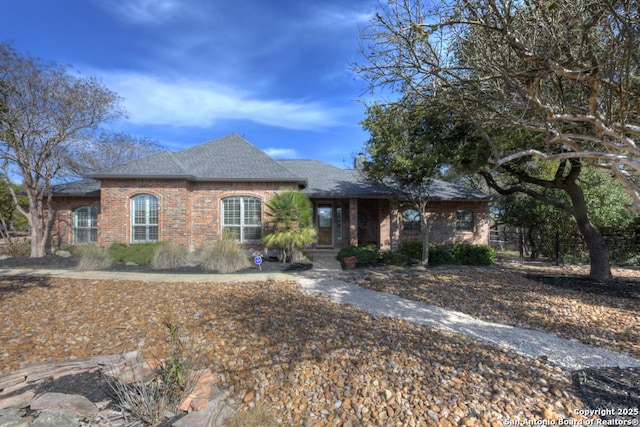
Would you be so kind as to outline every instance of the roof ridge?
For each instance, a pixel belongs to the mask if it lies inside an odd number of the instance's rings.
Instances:
[[[180,171],[186,175],[190,175],[187,172],[185,167],[176,155],[177,154],[169,150],[165,150],[169,153],[170,157],[174,162]]]

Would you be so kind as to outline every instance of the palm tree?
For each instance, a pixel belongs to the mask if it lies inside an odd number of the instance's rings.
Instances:
[[[262,242],[268,248],[276,248],[278,252],[278,258],[280,262],[299,262],[302,258],[302,251],[306,246],[315,242],[317,237],[317,230],[312,225],[312,205],[308,198],[300,191],[292,190],[285,190],[273,195],[269,201],[265,204],[268,209],[267,215],[271,218],[267,221],[272,225],[273,231],[263,237]]]

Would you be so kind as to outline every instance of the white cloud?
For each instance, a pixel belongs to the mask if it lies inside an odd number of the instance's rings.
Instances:
[[[298,158],[298,153],[295,149],[279,148],[267,148],[262,150],[270,156],[275,158],[286,159]]]
[[[112,0],[108,2],[102,1],[98,2],[110,11],[115,13],[125,20],[141,23],[151,24],[155,24],[163,22],[174,16],[184,5],[184,1],[178,0]]]
[[[340,109],[327,107],[315,102],[275,99],[261,99],[250,93],[227,86],[199,80],[169,80],[138,73],[124,72],[100,73],[105,85],[123,97],[129,120],[134,125],[156,125],[208,127],[222,120],[247,120],[266,125],[288,129],[305,130],[317,130],[341,124],[339,119],[343,114]]]

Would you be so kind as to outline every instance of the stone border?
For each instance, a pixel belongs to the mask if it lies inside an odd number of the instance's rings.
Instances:
[[[83,396],[58,393],[44,393],[36,395],[32,389],[45,380],[56,379],[66,376],[93,372],[100,370],[120,378],[126,383],[133,382],[134,378],[144,378],[153,375],[153,367],[158,365],[159,361],[154,359],[143,360],[137,350],[128,353],[63,361],[64,362],[31,364],[11,373],[0,377],[0,425],[51,427],[70,423],[78,425],[105,427],[116,427],[128,425],[123,412],[106,409],[106,402],[91,402]],[[194,391],[186,397],[179,409],[187,414],[171,424],[175,427],[195,427],[222,426],[224,419],[233,413],[233,409],[225,403],[228,395],[213,385],[214,375],[208,368],[198,372],[198,381]],[[24,417],[26,407],[30,410],[28,417]]]

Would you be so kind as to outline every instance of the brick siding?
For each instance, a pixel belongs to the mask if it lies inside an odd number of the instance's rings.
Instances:
[[[292,184],[280,182],[190,182],[183,180],[124,179],[102,179],[100,199],[87,197],[55,197],[56,214],[51,237],[51,246],[73,244],[73,210],[83,206],[93,206],[98,208],[98,244],[108,246],[114,243],[131,243],[131,198],[140,194],[149,194],[157,197],[159,209],[159,241],[171,241],[191,250],[217,238],[221,232],[221,199],[233,196],[259,197],[263,204],[262,214],[263,234],[267,231],[264,203],[276,192],[288,188],[295,188]],[[402,230],[402,208],[396,199],[353,199],[339,199],[342,207],[342,241],[335,241],[337,247],[345,246],[357,239],[361,244],[377,243],[382,250],[396,249],[398,242],[420,239],[420,232],[406,232]],[[443,244],[464,242],[488,245],[489,236],[488,203],[472,201],[453,201],[447,202],[433,201],[428,206],[430,225],[430,241]],[[456,213],[459,208],[473,212],[473,232],[455,231]],[[357,228],[358,216],[367,218],[366,225]]]

